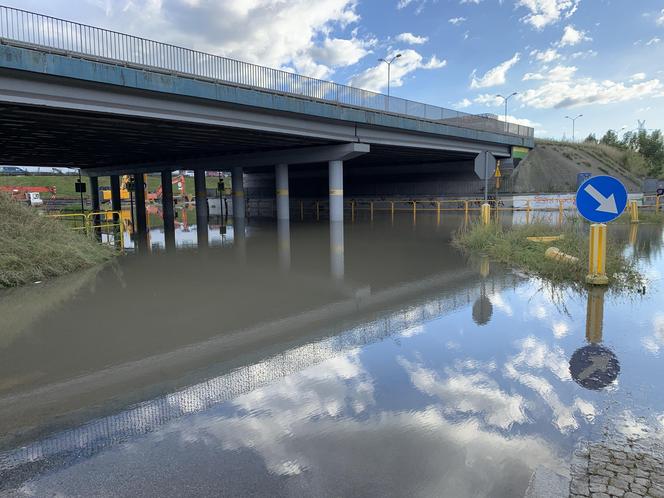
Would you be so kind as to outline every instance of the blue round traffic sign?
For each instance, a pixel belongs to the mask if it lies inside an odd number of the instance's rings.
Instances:
[[[610,176],[601,175],[592,177],[581,184],[576,195],[576,203],[579,213],[585,218],[591,222],[596,223],[605,223],[613,220],[620,216],[626,208],[628,197],[627,191],[623,184],[617,179]]]

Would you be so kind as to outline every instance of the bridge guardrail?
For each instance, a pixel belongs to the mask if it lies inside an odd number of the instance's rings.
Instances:
[[[287,71],[270,68],[104,29],[10,7],[0,5],[0,42],[42,48],[94,60],[227,83],[274,93],[284,94],[385,113],[410,117],[457,127],[529,138],[534,136],[533,128],[484,116],[469,114],[454,110],[382,94],[350,86],[300,75]]]

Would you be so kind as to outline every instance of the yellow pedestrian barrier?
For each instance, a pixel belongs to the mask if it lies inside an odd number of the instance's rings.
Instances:
[[[636,200],[630,200],[628,206],[629,207],[630,219],[631,223],[639,223],[639,219],[638,204]]]
[[[486,203],[483,203],[481,207],[481,215],[482,225],[486,225],[490,224],[491,210],[490,204]]]
[[[594,285],[608,285],[608,278],[606,274],[606,242],[607,228],[606,224],[596,223],[590,225],[589,250],[589,272],[586,278],[587,283]]]
[[[589,343],[594,344],[602,343],[602,336],[604,308],[604,295],[606,291],[604,288],[593,288],[588,292],[586,329],[586,338]]]

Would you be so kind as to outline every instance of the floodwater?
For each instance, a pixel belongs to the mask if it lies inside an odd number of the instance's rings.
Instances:
[[[379,215],[373,223],[365,219],[332,228],[325,222],[293,222],[289,228],[265,222],[249,222],[243,231],[222,224],[209,228],[210,248],[195,250],[195,226],[179,227],[177,252],[160,251],[161,229],[151,229],[151,253],[129,255],[104,268],[0,293],[0,496],[379,496],[522,497],[533,471],[541,466],[566,474],[574,448],[582,438],[599,438],[609,429],[636,436],[653,427],[664,432],[664,333],[662,229],[653,225],[611,227],[625,239],[627,255],[637,258],[649,279],[645,295],[580,294],[551,287],[482,258],[466,258],[448,244],[461,219],[452,215],[436,216]]]

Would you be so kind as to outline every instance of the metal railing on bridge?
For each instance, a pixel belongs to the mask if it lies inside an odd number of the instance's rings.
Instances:
[[[488,117],[465,113],[437,106],[386,95],[350,86],[299,75],[288,71],[274,69],[168,44],[14,8],[0,5],[0,42],[7,44],[35,47],[87,59],[225,83],[258,90],[333,103],[339,105],[410,117],[457,127],[529,138],[534,136],[533,128]]]

